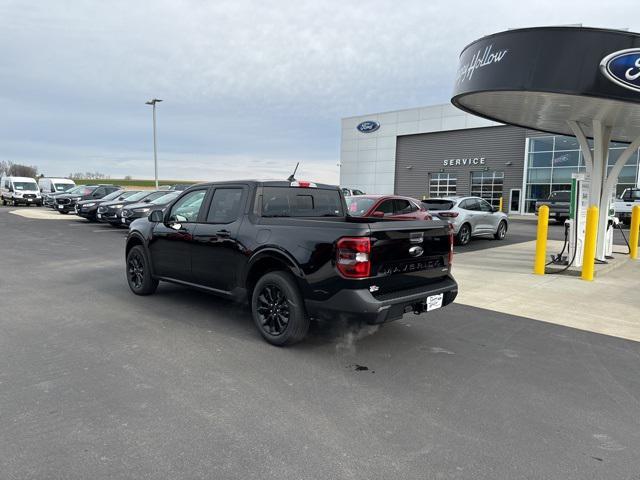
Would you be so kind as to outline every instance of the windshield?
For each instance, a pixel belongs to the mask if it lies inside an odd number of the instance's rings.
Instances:
[[[354,216],[362,216],[366,214],[374,204],[376,200],[370,198],[356,197],[347,197],[346,200],[349,215]]]
[[[336,217],[344,215],[340,194],[338,190],[311,188],[285,187],[265,187],[263,190],[262,201],[262,217]]]
[[[136,192],[127,198],[128,201],[132,202],[136,202],[143,199],[149,195],[151,191],[140,191]]]
[[[116,199],[123,195],[125,193],[127,193],[123,190],[118,190],[114,192],[105,196],[100,200],[104,201],[107,201]]]
[[[160,205],[164,205],[170,202],[174,199],[178,197],[180,195],[179,191],[174,193],[168,193],[150,202],[151,204]]]
[[[625,201],[629,201],[640,200],[640,189],[628,189],[624,194],[623,198]]]
[[[38,191],[38,187],[35,181],[33,182],[13,182],[13,186],[16,191]]]
[[[75,188],[74,184],[65,183],[61,184],[55,184],[54,182],[53,186],[55,191],[58,192],[64,192],[69,191],[73,188]]]
[[[88,186],[83,186],[68,193],[71,193],[82,196],[86,196],[91,194],[97,187],[95,186],[86,187]]]
[[[449,210],[453,208],[454,202],[450,200],[428,199],[421,202],[423,206],[429,210]]]

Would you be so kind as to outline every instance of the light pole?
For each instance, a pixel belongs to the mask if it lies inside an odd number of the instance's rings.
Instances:
[[[152,105],[153,109],[153,135],[154,157],[154,163],[155,183],[155,187],[157,191],[158,187],[158,176],[157,153],[157,145],[156,122],[156,103],[162,102],[164,100],[154,98],[144,103],[148,105]]]

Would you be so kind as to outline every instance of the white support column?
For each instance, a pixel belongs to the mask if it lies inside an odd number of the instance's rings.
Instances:
[[[571,128],[579,143],[583,157],[584,157],[586,170],[586,178],[590,178],[593,170],[593,161],[590,148],[588,142],[587,138],[581,125],[577,122],[573,120],[566,121]]]
[[[603,261],[605,260],[604,250],[607,222],[608,210],[601,202],[604,184],[607,177],[607,171],[608,149],[611,137],[611,127],[606,126],[599,120],[593,120],[594,151],[593,152],[593,167],[590,186],[590,197],[589,204],[599,206],[598,236],[596,254],[596,258]]]
[[[599,226],[596,255],[598,259],[604,260],[605,254],[605,242],[607,225],[608,211],[607,207],[612,194],[616,186],[618,178],[624,166],[629,159],[640,147],[640,136],[630,143],[622,153],[616,162],[611,171],[608,175],[604,177],[599,204],[600,211]]]

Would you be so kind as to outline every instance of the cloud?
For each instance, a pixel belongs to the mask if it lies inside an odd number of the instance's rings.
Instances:
[[[624,0],[612,5],[599,1],[537,2],[535,10],[514,7],[510,1],[383,1],[351,2],[328,0],[322,2],[165,0],[151,2],[70,0],[60,2],[14,1],[0,0],[0,109],[0,158],[40,165],[41,170],[63,173],[74,165],[111,174],[151,177],[151,111],[143,102],[154,95],[165,100],[158,108],[159,144],[163,178],[214,179],[229,174],[241,176],[280,174],[300,159],[313,179],[337,181],[341,116],[448,102],[459,52],[469,42],[481,36],[509,28],[541,24],[583,23],[597,26],[638,28],[637,2]],[[618,25],[620,17],[636,25]]]

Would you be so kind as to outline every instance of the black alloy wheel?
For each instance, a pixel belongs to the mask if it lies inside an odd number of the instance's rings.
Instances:
[[[305,312],[303,300],[294,277],[290,273],[282,271],[274,271],[265,274],[257,282],[253,290],[251,305],[253,320],[258,330],[266,341],[277,346],[289,345],[301,341],[306,335],[311,321]]]
[[[133,247],[127,255],[126,267],[127,281],[132,292],[138,295],[148,295],[153,293],[156,289],[158,285],[158,281],[152,277],[147,259],[143,247],[138,245]]]
[[[277,336],[281,335],[286,329],[289,323],[290,315],[289,304],[286,296],[277,284],[265,284],[258,294],[257,316],[262,326],[270,335]]]

